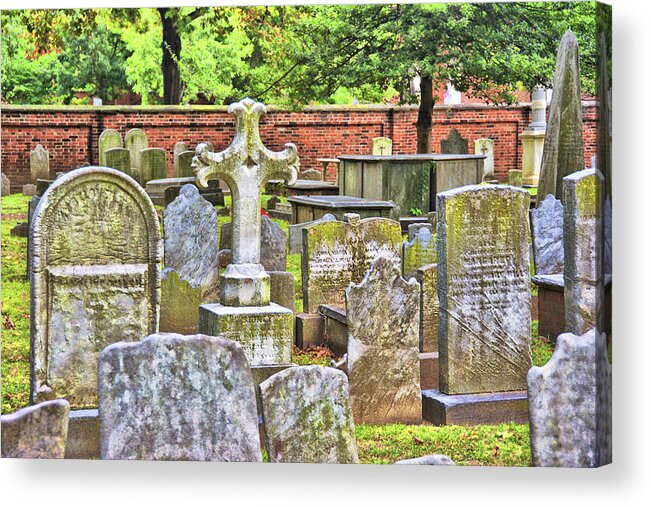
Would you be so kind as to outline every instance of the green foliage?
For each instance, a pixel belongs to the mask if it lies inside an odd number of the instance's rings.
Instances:
[[[414,207],[409,209],[409,213],[413,216],[420,216],[422,215],[422,211],[420,208]]]

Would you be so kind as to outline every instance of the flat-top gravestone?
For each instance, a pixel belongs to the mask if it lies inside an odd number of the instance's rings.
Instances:
[[[290,368],[275,374],[260,384],[267,448],[271,462],[300,463],[358,463],[358,458],[349,393],[348,380],[345,373],[337,369],[313,365]]]
[[[529,262],[529,230],[527,216],[530,195],[525,190],[512,187],[478,184],[437,194],[438,285],[440,304],[440,327],[439,342],[440,364],[440,390],[446,394],[480,393],[522,390],[526,389],[526,374],[531,365],[530,338],[531,308]]]
[[[186,143],[182,141],[180,141],[175,144],[173,154],[173,177],[178,178],[180,173],[178,164],[179,164],[178,156],[183,152],[190,151]]]
[[[483,180],[495,179],[494,170],[494,139],[486,138],[474,140],[474,153],[477,154],[485,155],[484,164],[484,169]]]
[[[388,156],[392,155],[392,139],[385,137],[379,137],[372,140],[372,155],[377,156]]]
[[[182,187],[179,196],[164,210],[164,255],[166,268],[172,268],[179,274],[180,278],[186,280],[192,285],[201,287],[201,302],[212,303],[219,301],[219,267],[218,263],[219,243],[219,234],[217,212],[211,204],[200,196],[197,187],[191,184],[187,184]]]
[[[125,148],[110,148],[104,151],[105,166],[122,172],[130,176],[137,182],[139,182],[139,173],[131,164],[131,155],[129,150]]]
[[[147,148],[140,151],[140,177],[141,175],[140,183],[144,186],[148,181],[153,180],[162,179],[167,177],[166,152],[164,149],[158,148]]]
[[[424,265],[431,264],[436,262],[436,245],[435,238],[429,228],[422,227],[412,241],[403,243],[403,257],[402,270],[404,278],[409,278],[415,275],[417,269]]]
[[[32,183],[36,183],[37,179],[49,179],[49,151],[44,149],[41,144],[37,144],[36,148],[30,152],[30,174]]]
[[[70,405],[66,400],[58,399],[37,404],[0,417],[1,442],[2,458],[23,458],[60,459],[64,458],[68,428],[68,416]]]
[[[468,154],[468,140],[462,137],[459,132],[456,128],[452,128],[450,131],[447,139],[443,139],[440,141],[442,154]]]
[[[149,147],[149,144],[147,136],[143,130],[135,128],[128,131],[125,136],[124,143],[124,147],[130,151],[131,167],[140,174],[141,168],[141,151]]]
[[[531,368],[528,374],[528,387],[532,462],[533,466],[556,467],[597,467],[610,463],[612,459],[611,429],[612,425],[611,394],[611,368],[607,357],[606,334],[598,334],[593,329],[579,336],[568,333],[562,334],[558,337],[554,352],[549,362],[544,366]]]
[[[56,398],[64,398],[77,408],[96,406],[96,383],[97,359],[104,346],[117,341],[136,341],[157,330],[160,295],[160,264],[162,255],[158,220],[154,207],[142,188],[121,172],[109,168],[85,167],[70,172],[56,179],[40,199],[32,217],[30,235],[31,273],[30,277],[31,319],[31,381],[30,402],[36,402]]]
[[[603,232],[604,184],[603,175],[592,169],[588,169],[569,175],[563,179],[564,220],[564,292],[566,328],[569,333],[582,334],[594,327],[603,331],[604,319],[604,301]]]
[[[237,343],[217,337],[201,335],[183,335],[162,333],[152,335],[137,343],[115,343],[103,350],[100,356],[98,385],[100,409],[100,455],[102,459],[178,460],[207,461],[261,461],[261,456],[254,386],[249,365],[241,348]]]
[[[558,198],[562,198],[563,178],[570,174],[584,169],[584,149],[580,87],[579,50],[577,40],[569,29],[563,36],[557,53],[556,68],[553,80],[553,93],[548,115],[537,195],[537,203],[541,202],[549,193]]]
[[[546,198],[534,209],[530,210],[530,214],[535,274],[542,275],[563,273],[564,265],[563,234],[563,203],[549,193]]]
[[[174,177],[179,178],[194,176],[194,172],[192,168],[192,162],[195,155],[195,151],[183,151],[178,154],[175,158],[175,173]]]
[[[400,270],[390,258],[379,256],[373,262],[361,283],[350,285],[346,290],[346,319],[348,327],[348,350],[347,365],[354,420],[358,424],[385,424],[392,423],[419,424],[422,420],[419,360],[419,297],[420,289],[417,281],[413,278],[408,282],[401,278]]]
[[[123,148],[123,142],[121,134],[117,130],[109,129],[104,131],[100,134],[98,143],[99,147],[98,149],[99,153],[99,166],[106,166],[107,164],[105,154],[106,150],[113,148]]]

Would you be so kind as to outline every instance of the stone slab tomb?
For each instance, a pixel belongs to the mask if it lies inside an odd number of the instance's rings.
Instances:
[[[150,336],[140,342],[132,343],[123,342],[110,345],[100,354],[98,386],[100,409],[100,454],[102,459],[222,461],[261,461],[261,455],[254,385],[248,363],[241,347],[235,342],[212,336],[161,333]]]
[[[116,341],[135,341],[157,331],[160,299],[160,264],[162,255],[158,218],[151,202],[140,186],[121,172],[108,168],[84,167],[70,172],[56,179],[39,200],[31,220],[30,240],[31,270],[30,278],[31,320],[31,374],[30,403],[65,397],[74,408],[96,407],[96,376],[98,355],[104,347]]]
[[[271,462],[298,463],[338,463],[343,464],[358,463],[358,458],[348,384],[348,380],[344,372],[332,368],[313,365],[290,368],[284,370],[272,376],[260,384],[267,450]]]
[[[123,148],[123,142],[121,134],[117,130],[109,129],[105,130],[100,134],[98,142],[99,148],[98,147],[99,155],[99,166],[107,166],[106,158],[105,154],[106,150],[113,148]]]

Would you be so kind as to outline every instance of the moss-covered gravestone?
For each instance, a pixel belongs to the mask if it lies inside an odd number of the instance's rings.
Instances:
[[[179,163],[178,157],[182,152],[190,151],[186,143],[182,141],[180,141],[175,144],[173,154],[173,177],[178,178],[180,173],[178,165]]]
[[[184,151],[179,153],[175,157],[175,172],[174,177],[179,178],[194,176],[194,172],[192,168],[192,161],[195,155],[195,151]]]
[[[408,278],[415,276],[416,270],[422,266],[436,262],[436,247],[435,238],[430,229],[422,227],[412,241],[403,243],[403,249],[402,270],[404,278]]]
[[[235,342],[212,336],[160,333],[135,343],[115,343],[103,350],[99,359],[98,385],[100,409],[100,455],[102,459],[178,460],[207,461],[261,461],[260,445],[253,378],[242,348]]]
[[[158,220],[154,207],[142,188],[121,172],[109,168],[85,167],[70,172],[56,179],[43,195],[33,214],[30,233],[31,257],[31,379],[30,402],[64,397],[76,408],[96,406],[97,357],[104,347],[116,341],[137,341],[157,330],[160,298],[160,264],[162,255]]]
[[[312,365],[289,368],[273,375],[260,384],[267,450],[271,462],[298,463],[337,463],[341,464],[358,463],[357,449],[349,393],[348,380],[345,373],[336,369]]]
[[[149,144],[147,136],[143,130],[136,128],[128,131],[125,136],[124,141],[124,147],[130,151],[131,167],[140,174],[141,168],[141,151],[148,148]]]
[[[138,183],[140,179],[139,171],[131,165],[131,155],[129,150],[125,148],[110,148],[104,151],[105,165],[107,167],[115,169],[124,173],[130,176]]]
[[[99,166],[107,166],[105,154],[106,150],[113,148],[123,148],[123,142],[121,134],[117,130],[109,129],[105,130],[100,134],[98,143],[99,159]]]
[[[166,155],[166,150],[159,148],[147,148],[140,151],[140,173],[141,179],[140,183],[144,186],[148,181],[153,180],[162,179],[167,177]]]

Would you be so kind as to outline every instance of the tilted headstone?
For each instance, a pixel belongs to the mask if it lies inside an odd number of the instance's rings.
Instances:
[[[173,268],[165,268],[161,275],[161,299],[160,310],[159,331],[167,333],[194,334],[198,333],[198,321],[199,307],[202,302],[202,289],[200,285],[186,279],[181,278]]]
[[[313,365],[289,368],[275,374],[260,384],[263,418],[265,429],[267,450],[271,462],[298,463],[337,463],[341,464],[358,463],[358,457],[347,377],[345,373],[337,369]]]
[[[459,132],[456,128],[452,128],[450,131],[447,139],[443,139],[440,141],[441,145],[441,154],[468,154],[468,140],[462,137]]]
[[[379,137],[372,140],[372,155],[377,156],[388,156],[392,155],[392,139],[385,137]]]
[[[587,169],[570,175],[563,179],[564,220],[564,292],[566,328],[569,333],[582,334],[594,327],[603,331],[604,315],[603,227],[604,183],[602,175],[593,169]]]
[[[299,174],[298,179],[304,180],[317,181],[321,181],[323,178],[321,171],[313,169],[309,169],[305,171],[304,171]]]
[[[474,153],[478,155],[485,155],[483,178],[485,180],[495,178],[494,171],[494,145],[495,141],[493,139],[485,138],[474,140]]]
[[[89,167],[74,170],[56,179],[40,199],[31,220],[30,239],[31,270],[30,281],[31,315],[31,381],[30,402],[63,397],[77,408],[96,406],[96,383],[97,359],[104,346],[117,341],[136,341],[157,330],[160,298],[160,264],[162,255],[158,218],[150,200],[142,188],[120,172],[109,168]]]
[[[179,162],[178,157],[181,153],[185,152],[190,151],[186,143],[182,141],[175,143],[173,154],[173,176],[176,178],[180,177]]]
[[[112,168],[122,172],[130,176],[137,182],[139,182],[139,172],[131,166],[131,159],[130,150],[123,148],[112,148],[105,150],[104,154],[106,167]]]
[[[419,356],[419,284],[414,278],[408,282],[401,278],[400,270],[390,258],[379,256],[374,260],[361,283],[350,285],[346,290],[346,319],[348,327],[348,347],[347,366],[354,421],[358,424],[421,423],[422,417]]]
[[[162,179],[167,177],[166,152],[164,149],[156,148],[147,148],[140,151],[140,168],[141,184],[145,185],[148,181],[153,180]]]
[[[40,403],[21,409],[14,413],[0,417],[1,449],[2,458],[60,459],[64,458],[68,428],[68,415],[70,406],[67,400],[58,399]]]
[[[610,463],[612,459],[611,429],[612,425],[611,390],[611,367],[608,361],[605,333],[598,334],[592,329],[580,336],[569,333],[562,334],[558,337],[552,358],[543,367],[532,367],[528,374],[528,390],[532,463],[534,466],[551,467],[597,467]]]
[[[548,194],[538,207],[530,210],[534,268],[537,275],[558,274],[563,273],[564,267],[563,232],[563,204],[552,195]]]
[[[287,235],[280,226],[271,220],[267,215],[261,216],[261,231],[260,262],[266,271],[285,271],[287,264]],[[221,227],[221,235],[219,245],[220,249],[231,249],[232,243],[232,222],[226,222]]]
[[[556,66],[553,82],[553,93],[550,106],[546,129],[537,197],[538,205],[549,193],[562,200],[563,185],[562,181],[565,176],[584,169],[584,149],[582,115],[580,90],[579,51],[577,40],[569,29],[563,36],[557,53]]]
[[[194,171],[192,168],[192,161],[195,155],[195,151],[186,151],[179,153],[176,157],[175,171],[176,171],[174,176],[178,178],[194,176]]]
[[[261,455],[254,386],[248,362],[240,346],[235,342],[212,336],[161,333],[152,335],[137,343],[116,343],[103,350],[99,358],[98,386],[100,409],[100,455],[102,459],[176,460],[209,461],[261,461]]]
[[[531,365],[530,339],[531,323],[531,306],[529,260],[528,192],[514,187],[490,185],[474,185],[439,193],[437,197],[438,288],[440,308],[439,354],[440,362],[440,391],[446,394],[458,394],[524,390],[526,386],[526,374]]]
[[[219,301],[219,247],[218,220],[216,211],[212,205],[200,196],[197,187],[191,184],[187,184],[182,187],[179,195],[164,211],[164,255],[166,268],[171,267],[179,274],[180,278],[187,281],[193,286],[200,286],[202,291],[201,298],[202,302],[211,303]]]
[[[429,228],[422,227],[412,241],[403,243],[403,259],[402,270],[404,278],[408,278],[415,275],[416,270],[422,266],[436,262],[436,245],[435,238]]]
[[[44,149],[41,144],[37,144],[36,148],[30,152],[30,171],[31,181],[35,184],[37,179],[49,179],[49,151]]]
[[[9,179],[3,171],[1,174],[1,193],[0,195],[3,196],[10,195],[11,191],[10,186],[10,181]]]
[[[104,131],[100,134],[98,143],[99,147],[99,166],[107,166],[105,154],[106,150],[114,148],[123,148],[123,142],[121,134],[117,130],[109,129]]]
[[[420,352],[438,352],[439,307],[438,290],[438,279],[437,264],[429,264],[419,267],[416,271],[415,276],[419,283],[421,288],[420,309],[420,317],[419,348]]]
[[[125,136],[124,143],[124,147],[130,151],[131,166],[139,175],[141,171],[141,151],[149,147],[149,142],[147,136],[143,130],[135,128],[128,131]]]

